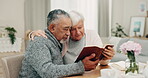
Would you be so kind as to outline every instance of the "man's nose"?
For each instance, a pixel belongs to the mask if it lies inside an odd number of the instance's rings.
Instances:
[[[69,36],[70,36],[70,31],[67,31],[66,35]]]

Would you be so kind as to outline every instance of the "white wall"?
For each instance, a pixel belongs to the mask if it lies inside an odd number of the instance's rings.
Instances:
[[[19,37],[24,38],[24,0],[0,0],[0,26],[7,26],[14,27],[17,31],[17,32],[16,36]]]
[[[115,27],[116,26],[115,23],[118,23],[124,27],[124,31],[128,34],[129,34],[130,26],[130,20],[132,16],[146,16],[146,12],[140,12],[140,4],[142,3],[146,3],[148,6],[148,4],[147,0],[113,0],[112,5],[113,5],[112,10],[112,27]],[[146,27],[148,28],[147,24]],[[145,31],[148,32],[148,30]]]

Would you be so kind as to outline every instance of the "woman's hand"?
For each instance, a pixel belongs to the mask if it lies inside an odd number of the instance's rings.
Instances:
[[[34,41],[34,37],[37,36],[42,36],[46,38],[48,37],[46,36],[44,31],[40,30],[35,30],[37,31],[32,31],[30,35],[32,41],[33,39]]]
[[[115,54],[114,49],[112,47],[108,47],[108,49],[105,48],[105,52],[104,50],[103,55],[106,56],[102,59],[104,60],[108,60],[112,59]]]

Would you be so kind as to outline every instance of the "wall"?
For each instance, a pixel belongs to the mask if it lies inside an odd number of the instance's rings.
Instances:
[[[14,27],[17,31],[17,32],[16,36],[19,37],[24,38],[24,0],[0,0],[0,26],[9,26]]]
[[[124,27],[124,31],[128,34],[129,34],[130,26],[130,20],[132,16],[146,16],[146,12],[140,12],[140,3],[147,3],[148,6],[148,4],[147,0],[111,0],[113,1],[112,4],[113,2],[112,6],[113,4],[112,11],[112,27],[113,29],[116,25],[114,24],[118,23]],[[148,30],[146,30],[145,33],[148,34]],[[148,25],[145,26],[148,28]]]

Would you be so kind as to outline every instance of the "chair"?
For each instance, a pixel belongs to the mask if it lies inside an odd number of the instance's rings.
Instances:
[[[23,54],[18,55],[12,56],[2,58],[2,65],[4,73],[4,77],[7,78],[17,78],[21,67],[22,61],[24,57]]]

